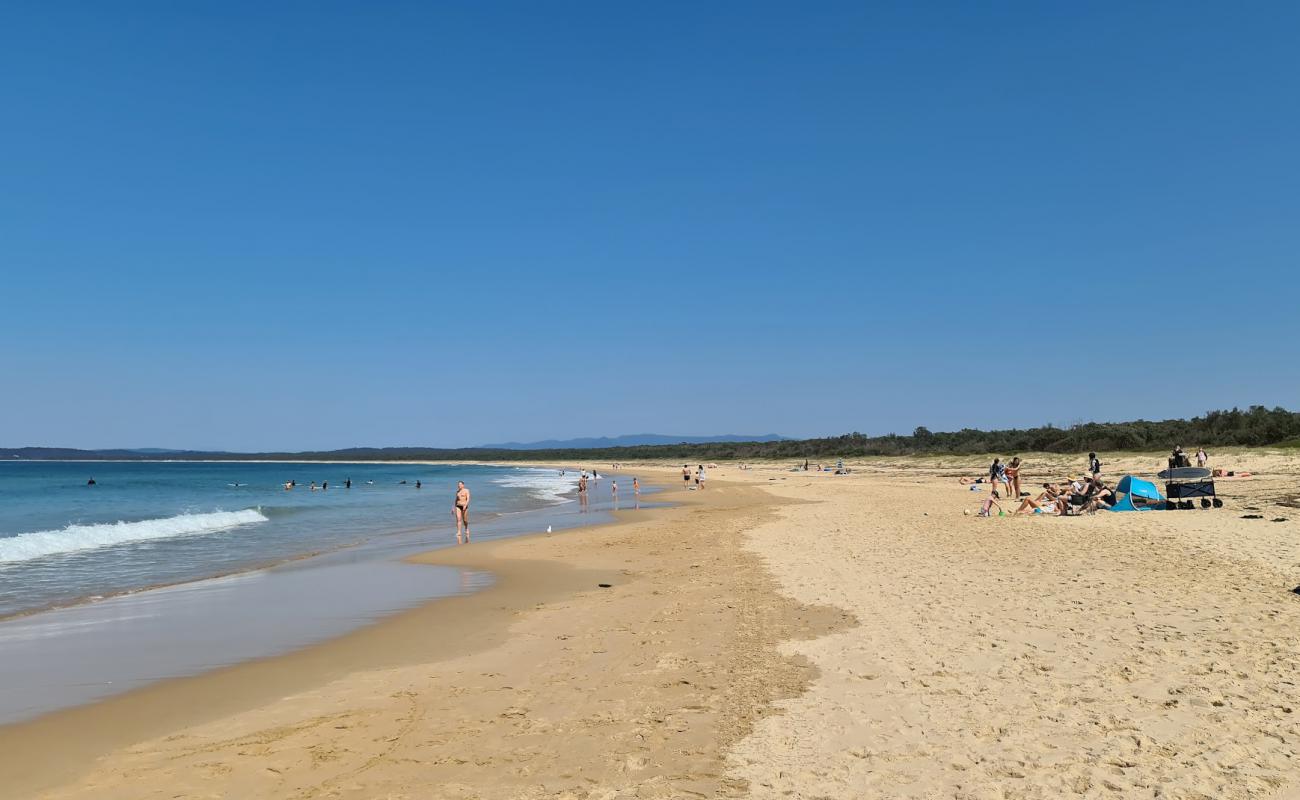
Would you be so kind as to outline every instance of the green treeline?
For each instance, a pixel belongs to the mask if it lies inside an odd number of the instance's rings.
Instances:
[[[999,453],[1042,452],[1068,453],[1167,450],[1179,444],[1190,451],[1198,447],[1300,445],[1300,413],[1254,405],[1247,410],[1214,411],[1189,420],[1135,421],[1116,423],[1087,423],[1064,428],[1045,426],[1036,428],[987,431],[968,429],[952,432],[932,432],[921,426],[909,435],[868,436],[858,433],[826,438],[755,443],[722,443],[613,448],[601,450],[511,452],[493,455],[492,459],[511,460],[517,459],[606,461],[657,459],[698,463],[705,460],[810,459],[869,456],[934,455],[969,455]]]
[[[987,431],[968,429],[952,432],[932,432],[921,426],[910,435],[867,436],[859,433],[816,439],[745,443],[716,443],[640,446],[582,450],[486,451],[482,450],[428,451],[419,456],[402,452],[400,458],[477,458],[487,460],[526,460],[596,462],[647,459],[699,462],[708,460],[809,459],[868,456],[1012,453],[1165,450],[1179,444],[1190,450],[1197,447],[1250,446],[1300,444],[1300,413],[1254,406],[1246,410],[1214,411],[1189,420],[1135,421],[1116,423],[1087,423],[1066,428],[1048,427]]]
[[[1084,423],[1066,428],[1048,427],[986,431],[968,429],[952,432],[932,432],[920,426],[910,435],[865,436],[859,433],[816,439],[761,442],[734,442],[553,450],[447,449],[414,447],[392,448],[358,448],[315,452],[238,454],[197,452],[169,453],[164,457],[176,460],[239,460],[243,459],[367,461],[382,460],[431,460],[536,461],[583,463],[649,459],[697,463],[720,460],[795,459],[830,459],[839,457],[1047,452],[1066,453],[1167,450],[1178,444],[1186,448],[1236,446],[1300,446],[1300,413],[1254,405],[1246,410],[1213,411],[1190,420],[1136,421],[1116,423]],[[159,457],[130,451],[91,451],[38,448],[0,450],[0,458],[51,459],[89,458],[142,460]]]

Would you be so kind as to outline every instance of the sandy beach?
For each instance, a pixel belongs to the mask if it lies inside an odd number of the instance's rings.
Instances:
[[[637,465],[638,475],[663,480],[676,507],[620,514],[616,524],[433,551],[422,561],[490,570],[499,581],[478,594],[436,601],[350,635],[296,653],[173,682],[0,729],[0,770],[8,798],[552,798],[803,797],[811,798],[1292,797],[1300,782],[1300,595],[1300,454],[1275,451],[1216,454],[1216,465],[1255,472],[1251,479],[1220,482],[1223,510],[1061,517],[976,518],[979,499],[956,478],[983,472],[984,459],[871,459],[849,475],[788,471],[788,465],[718,466],[704,492],[672,490],[679,466]],[[1078,471],[1082,459],[1029,455],[1026,485]],[[1107,463],[1107,473],[1154,473],[1159,456],[1135,456]]]

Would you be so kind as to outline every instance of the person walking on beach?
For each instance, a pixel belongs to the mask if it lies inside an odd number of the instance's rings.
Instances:
[[[633,488],[634,496],[639,497],[639,484],[638,479],[634,476],[632,483]]]
[[[682,470],[682,474],[683,484],[685,488],[689,488],[689,484],[691,479],[691,473],[690,469],[688,465],[684,464]]]
[[[586,510],[585,509],[588,503],[588,480],[584,470],[578,482],[578,490],[580,505],[580,509]]]
[[[470,539],[470,533],[468,517],[468,513],[471,497],[470,491],[466,487],[463,481],[458,481],[458,487],[454,501],[454,515],[456,523],[456,538],[458,544],[468,543]],[[463,541],[462,538],[462,526],[463,528]]]
[[[1208,455],[1202,446],[1197,448],[1198,449],[1195,455],[1196,463],[1199,468],[1205,468],[1208,461]]]
[[[1089,461],[1088,472],[1092,477],[1097,478],[1101,472],[1101,464],[1095,452],[1089,452]]]
[[[704,488],[706,477],[707,477],[705,469],[703,465],[698,465],[696,476],[697,487],[702,490]]]
[[[617,499],[618,490],[617,481],[615,480],[611,482],[612,496]]]
[[[989,469],[989,481],[991,485],[991,491],[994,498],[998,498],[1000,496],[998,492],[998,486],[1003,469],[1000,458],[995,458]]]

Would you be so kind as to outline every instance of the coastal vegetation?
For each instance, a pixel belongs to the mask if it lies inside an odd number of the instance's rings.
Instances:
[[[865,435],[857,432],[824,438],[754,442],[716,442],[593,448],[536,449],[396,447],[361,447],[327,451],[248,453],[184,451],[90,450],[32,447],[0,450],[0,459],[173,460],[237,460],[253,458],[270,460],[401,461],[425,461],[436,460],[613,462],[648,459],[693,461],[784,459],[821,459],[872,456],[937,455],[969,455],[989,453],[1041,452],[1071,453],[1162,450],[1180,444],[1186,447],[1263,446],[1300,447],[1300,413],[1280,408],[1253,407],[1209,412],[1200,417],[1155,421],[1091,422],[1062,427],[1047,425],[1033,428],[996,430],[965,429],[949,432],[934,432],[919,426],[910,434]]]

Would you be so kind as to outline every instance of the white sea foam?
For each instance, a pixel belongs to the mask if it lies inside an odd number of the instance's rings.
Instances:
[[[86,525],[71,525],[59,530],[38,531],[0,539],[0,563],[21,562],[43,557],[94,549],[125,543],[210,533],[267,521],[259,509],[246,509],[241,511],[186,514],[161,519]]]
[[[553,504],[571,502],[573,498],[564,496],[576,490],[579,476],[576,472],[561,476],[556,470],[521,469],[509,475],[493,479],[494,483],[504,487],[522,489],[530,495],[546,503]]]

